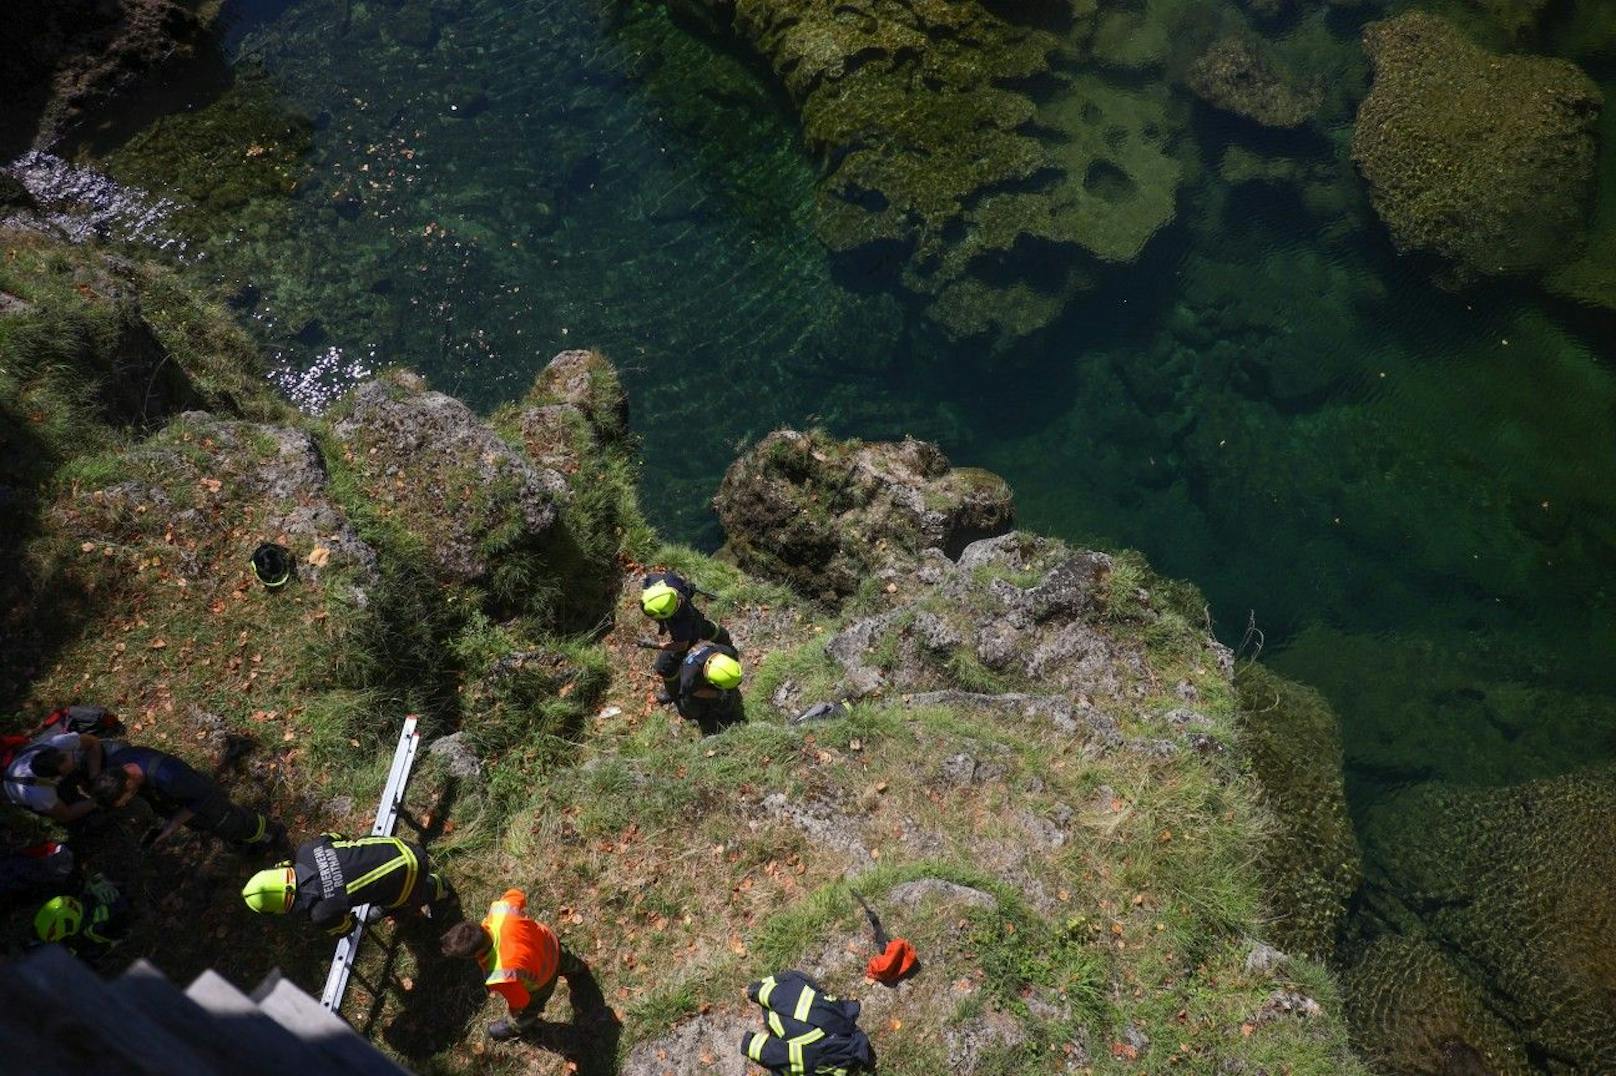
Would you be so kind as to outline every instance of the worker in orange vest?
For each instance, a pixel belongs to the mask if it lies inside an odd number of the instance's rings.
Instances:
[[[552,930],[525,914],[526,894],[513,887],[492,904],[487,916],[480,925],[464,920],[446,932],[439,946],[445,957],[475,959],[484,973],[487,990],[505,999],[510,1015],[489,1025],[488,1035],[499,1042],[532,1033],[561,976],[571,977],[585,970],[583,963],[562,946]]]

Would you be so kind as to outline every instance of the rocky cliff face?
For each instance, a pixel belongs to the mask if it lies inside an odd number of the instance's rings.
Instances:
[[[524,1053],[537,1071],[742,1072],[738,1029],[757,1023],[735,994],[746,980],[794,965],[861,999],[885,1069],[899,1073],[1063,1072],[1181,1057],[1192,1066],[1279,1056],[1307,1071],[1355,1071],[1329,978],[1312,962],[1340,909],[1330,728],[1317,707],[1260,714],[1265,737],[1306,749],[1256,748],[1228,652],[1206,636],[1193,589],[1154,577],[1140,562],[1013,531],[1010,492],[995,477],[951,468],[933,445],[863,445],[783,430],[741,459],[721,495],[736,565],[658,543],[634,508],[626,402],[610,363],[588,351],[557,355],[526,398],[485,419],[402,371],[363,385],[317,422],[244,388],[223,392],[192,345],[230,331],[225,319],[147,322],[154,344],[192,387],[141,423],[86,412],[26,327],[67,304],[93,320],[119,308],[111,298],[74,287],[107,271],[97,254],[49,251],[75,268],[59,290],[26,273],[0,276],[4,406],[25,416],[46,451],[39,470],[7,479],[34,491],[37,517],[17,547],[12,625],[55,611],[49,645],[5,650],[7,697],[26,713],[67,697],[108,702],[130,719],[136,737],[184,755],[299,832],[362,827],[399,713],[420,713],[433,740],[410,797],[470,909],[513,883],[592,965],[599,995],[578,984],[556,999],[555,1053]],[[123,853],[132,819],[85,848],[140,897],[144,919],[126,953],[159,957],[181,974],[206,962],[244,980],[275,964],[315,982],[324,948],[245,915],[231,895],[243,865],[222,850],[182,842],[163,861]],[[704,741],[650,703],[634,570],[672,565],[718,595],[707,609],[733,631],[748,671],[745,723]],[[380,995],[356,988],[389,1049],[416,1065],[457,1071],[486,1065],[476,980],[407,933]],[[893,992],[860,981],[868,944],[851,887],[921,949],[924,971]],[[1305,802],[1295,840],[1269,859],[1322,884],[1268,886],[1250,862],[1291,805]],[[263,591],[244,564],[261,540],[285,543],[299,566],[287,591]],[[813,702],[845,703],[805,721]],[[1314,904],[1289,913],[1292,891]]]
[[[212,60],[209,28],[219,5],[215,0],[16,0],[6,6],[7,33],[0,39],[0,95],[6,102],[0,110],[0,158],[33,144],[49,146],[70,133],[85,134],[87,122],[105,120],[110,106],[138,95],[151,95],[168,79]]]

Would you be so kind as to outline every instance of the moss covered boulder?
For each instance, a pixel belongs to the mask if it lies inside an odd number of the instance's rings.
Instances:
[[[1370,186],[1373,203],[1400,251],[1435,254],[1444,260],[1454,281],[1501,274],[1544,272],[1580,251],[1594,190],[1595,128],[1603,99],[1589,77],[1567,61],[1529,56],[1492,54],[1471,43],[1459,30],[1436,16],[1414,12],[1370,25],[1363,38],[1374,68],[1373,90],[1358,112],[1352,143],[1353,158]]]
[[[1280,67],[1254,39],[1234,34],[1215,43],[1190,67],[1187,82],[1192,91],[1212,106],[1246,118],[1267,127],[1292,128],[1307,123],[1323,102],[1323,89],[1319,84],[1305,84],[1296,76]]]
[[[935,547],[955,557],[973,540],[1007,531],[1013,517],[1012,495],[1003,480],[983,470],[954,468],[936,445],[911,439],[892,443],[842,442],[818,432],[780,430],[769,435],[729,467],[713,503],[726,532],[728,554],[750,571],[786,582],[806,596],[833,602],[852,594],[882,564],[897,556]]]
[[[1087,269],[1093,260],[1128,262],[1138,257],[1147,239],[1173,217],[1179,166],[1160,157],[1181,124],[1165,122],[1154,100],[1144,110],[1159,113],[1145,121],[1112,98],[1128,92],[1093,75],[1073,81],[1051,62],[1086,41],[1097,11],[1083,5],[1025,10],[971,0],[904,5],[746,0],[733,4],[688,0],[675,8],[736,36],[768,64],[798,111],[808,149],[824,164],[816,200],[818,232],[833,253],[898,267],[898,283],[923,300],[932,319],[953,337],[1016,338],[1046,326],[1094,279]],[[1054,94],[1028,89],[1040,83],[1088,102],[1087,124],[1050,123],[1041,111]]]
[[[1445,957],[1435,944],[1418,936],[1387,935],[1373,942],[1353,960],[1345,981],[1348,1014],[1355,1047],[1370,1061],[1388,1072],[1517,1076],[1536,1072],[1515,1034],[1491,1008],[1478,985]]]
[[[1362,880],[1361,856],[1348,813],[1342,779],[1343,756],[1338,718],[1318,692],[1278,676],[1255,664],[1243,669],[1235,681],[1240,703],[1239,724],[1241,744],[1260,788],[1260,797],[1276,822],[1261,858],[1276,912],[1271,938],[1285,950],[1325,959],[1332,954],[1347,905]]]
[[[537,466],[506,442],[459,400],[428,390],[422,378],[407,372],[395,371],[360,386],[337,404],[328,418],[333,447],[343,469],[380,517],[420,545],[439,578],[447,583],[486,585],[501,603],[521,608],[547,574],[542,563],[559,521],[558,500],[568,487],[560,475]]]
[[[1433,784],[1418,787],[1372,810],[1363,832],[1378,865],[1368,888],[1376,912],[1396,930],[1423,934],[1463,976],[1489,1010],[1501,1015],[1530,1058],[1545,1061],[1552,1070],[1596,1072],[1616,1070],[1616,1021],[1611,1020],[1611,999],[1616,996],[1616,900],[1607,881],[1616,875],[1616,844],[1609,839],[1609,820],[1616,815],[1616,768],[1603,768],[1501,788],[1470,788]],[[1384,1015],[1358,1030],[1375,1051],[1397,1051],[1397,1043],[1379,1041],[1391,1023]]]
[[[594,447],[622,446],[628,438],[628,399],[613,365],[598,351],[572,350],[559,353],[543,368],[519,409],[504,421],[518,435],[529,458],[541,466],[564,475],[575,475]]]
[[[496,411],[490,423],[510,443],[520,447],[526,464],[533,467],[556,499],[561,517],[543,546],[541,590],[550,595],[542,599],[559,623],[577,628],[596,625],[607,615],[616,598],[620,572],[616,557],[625,542],[644,540],[645,525],[636,500],[638,476],[632,453],[637,443],[628,427],[628,398],[613,364],[599,351],[569,350],[555,355],[541,371],[524,400]]]

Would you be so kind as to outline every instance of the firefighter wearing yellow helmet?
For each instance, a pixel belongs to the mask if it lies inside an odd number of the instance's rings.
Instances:
[[[680,665],[675,700],[680,716],[697,723],[704,735],[710,735],[744,719],[740,688],[744,673],[735,648],[716,642],[702,642],[690,648]]]
[[[681,662],[692,646],[706,641],[731,646],[733,641],[728,631],[708,618],[693,602],[699,590],[673,571],[659,571],[646,575],[643,581],[640,602],[643,614],[657,623],[658,637],[663,637],[653,669],[663,682],[656,701],[665,704],[676,700],[681,672]]]

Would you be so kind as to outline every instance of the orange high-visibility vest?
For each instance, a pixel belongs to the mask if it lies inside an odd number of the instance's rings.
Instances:
[[[482,926],[493,939],[492,949],[483,962],[486,989],[503,997],[513,1013],[526,1008],[531,1001],[531,993],[550,984],[557,976],[559,961],[559,944],[555,935],[548,927],[535,921],[525,913],[525,893],[513,888],[492,904]]]

